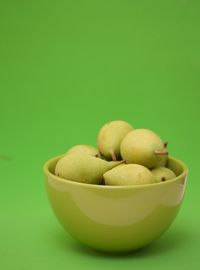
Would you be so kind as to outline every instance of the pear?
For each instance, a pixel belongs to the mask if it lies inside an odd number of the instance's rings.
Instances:
[[[133,128],[130,124],[124,121],[118,120],[116,121],[112,121],[108,123],[105,124],[100,130],[98,136],[97,142],[98,148],[101,154],[108,160],[114,160],[121,159],[120,152],[120,145],[122,140]]]
[[[157,134],[150,130],[146,129],[135,129],[127,134],[124,138],[121,143],[120,149],[122,158],[127,162],[125,163],[134,163],[142,165],[150,169],[156,166],[160,159],[160,156],[169,154],[168,153],[167,148],[167,144],[163,142],[159,136]]]
[[[122,163],[124,161],[111,161],[109,162],[93,156],[88,154],[83,153],[79,152],[81,153],[74,153],[68,154],[64,156],[57,162],[55,170],[55,175],[68,180],[85,183],[92,184],[100,184],[102,180],[102,177],[105,172]]]
[[[160,182],[168,180],[176,177],[175,173],[171,170],[168,168],[164,167],[160,167],[160,168],[151,169],[153,170],[151,171],[154,176],[154,177],[156,181],[156,182]]]
[[[68,150],[66,154],[76,153],[80,153],[81,152],[87,154],[89,154],[93,156],[100,157],[100,153],[99,153],[98,149],[95,148],[95,147],[87,145],[76,145],[74,146]]]
[[[149,170],[145,167],[141,165],[135,164],[124,164],[126,165],[121,165],[106,172],[103,176],[106,185],[116,185],[120,186],[125,185],[133,185],[150,184],[155,182],[153,175],[150,170]]]

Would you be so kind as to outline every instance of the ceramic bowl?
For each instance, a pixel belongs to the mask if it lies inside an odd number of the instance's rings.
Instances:
[[[55,166],[60,156],[52,159],[46,162],[44,169],[46,188],[51,206],[57,218],[66,231],[82,243],[94,249],[103,251],[114,252],[123,252],[138,249],[147,245],[157,238],[167,230],[172,223],[180,208],[183,198],[185,190],[188,171],[186,165],[182,162],[174,158],[170,157],[167,166],[175,172],[177,177],[168,181],[159,183],[145,185],[131,186],[110,186],[86,184],[63,179],[54,175]]]

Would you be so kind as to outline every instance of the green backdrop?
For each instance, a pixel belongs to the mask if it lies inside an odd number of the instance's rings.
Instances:
[[[195,0],[143,1],[108,1],[75,0],[61,1],[46,0],[28,1],[1,0],[0,7],[0,175],[0,268],[4,270],[61,269],[149,269],[198,269],[200,265],[199,258],[200,238],[199,191],[200,187],[199,178],[200,128],[199,124],[200,112],[200,15],[200,2]],[[73,145],[81,143],[95,145],[98,130],[106,121],[120,119],[128,121],[136,127],[144,127],[152,129],[168,141],[171,155],[183,160],[190,168],[186,196],[180,212],[170,229],[156,242],[144,250],[125,256],[108,256],[91,251],[77,243],[61,228],[50,209],[44,187],[42,169],[43,163],[48,159],[65,151]]]

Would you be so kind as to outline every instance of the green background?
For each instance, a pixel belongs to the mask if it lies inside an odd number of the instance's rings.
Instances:
[[[200,186],[199,179],[200,128],[199,124],[200,110],[200,15],[200,2],[195,0],[145,1],[86,1],[71,0],[67,1],[23,1],[1,0],[0,5],[0,189],[0,268],[5,270],[42,269],[120,269],[198,269],[200,265],[199,259],[200,237],[199,192]],[[171,155],[183,160],[188,166],[190,170],[186,195],[181,211],[169,231],[153,244],[141,251],[125,256],[109,256],[93,252],[82,246],[65,233],[56,220],[50,208],[44,188],[42,166],[46,160],[65,151],[72,146],[79,143],[95,145],[99,129],[106,121],[121,119],[128,121],[136,127],[144,127],[149,128],[160,134],[163,139],[168,140]]]

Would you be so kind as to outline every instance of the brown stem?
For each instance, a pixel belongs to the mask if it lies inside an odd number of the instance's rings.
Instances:
[[[120,162],[119,160],[119,164],[121,164],[125,163],[126,165],[126,161],[125,160],[121,160]]]
[[[117,158],[113,150],[111,150],[110,153],[113,161],[117,161]]]
[[[167,148],[168,144],[167,140],[165,143],[164,141],[164,147]]]
[[[157,155],[167,155],[168,153],[169,152],[165,149],[161,150],[156,150],[153,152]]]

